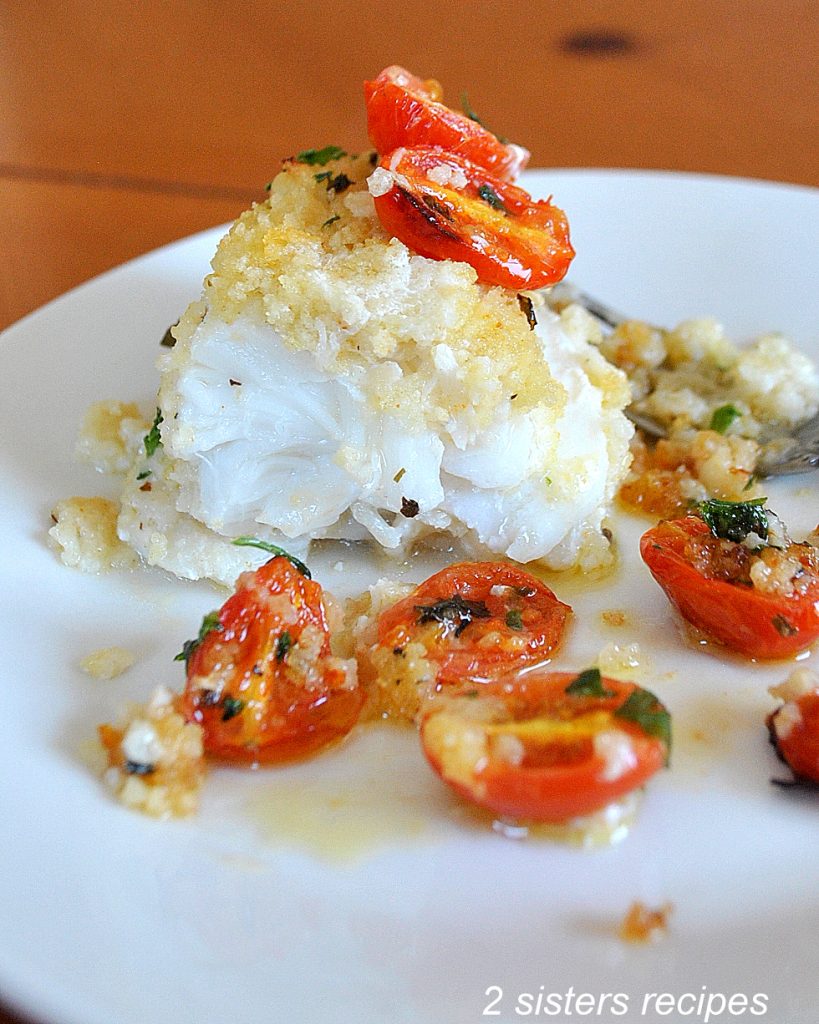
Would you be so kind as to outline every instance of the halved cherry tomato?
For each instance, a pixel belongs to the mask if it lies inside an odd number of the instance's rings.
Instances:
[[[237,582],[237,589],[218,612],[205,618],[199,640],[186,644],[187,682],[179,707],[188,719],[203,725],[205,754],[230,761],[270,763],[303,757],[344,736],[357,721],[365,696],[345,663],[331,655],[327,619],[320,585],[304,576],[287,557],[275,557],[253,572],[244,573]]]
[[[768,723],[772,740],[781,758],[788,764],[797,780],[819,784],[819,689],[803,694],[784,704],[769,716]]]
[[[749,573],[752,554],[744,545],[713,536],[707,524],[699,516],[691,515],[680,519],[661,522],[641,537],[640,548],[642,557],[657,582],[683,617],[707,637],[747,657],[767,660],[788,657],[808,647],[819,635],[819,553],[807,545],[791,545],[787,553],[796,552],[802,574],[790,596],[762,591],[753,586]]]
[[[393,176],[383,182],[390,187],[373,199],[382,226],[416,253],[437,260],[449,259],[470,264],[482,282],[516,290],[536,289],[558,282],[565,274],[574,255],[565,213],[547,201],[534,200],[527,192],[496,177],[465,158],[431,146],[399,149],[383,157],[379,166]]]
[[[431,709],[421,721],[421,738],[425,754],[436,773],[462,797],[510,819],[558,823],[596,812],[643,784],[667,762],[670,746],[670,715],[654,695],[634,685],[602,677],[595,669],[580,674],[531,672],[506,683],[496,683],[465,693]]]
[[[493,562],[457,563],[433,575],[408,596],[383,612],[378,620],[378,643],[399,653],[410,642],[421,643],[426,650],[425,658],[435,664],[437,686],[455,685],[467,680],[483,681],[546,660],[551,651],[560,643],[571,608],[558,600],[551,590],[533,576],[510,564]]]
[[[364,82],[369,136],[380,156],[402,146],[438,146],[454,154],[459,155],[488,170],[501,179],[513,181],[529,160],[529,152],[521,147],[503,142],[474,119],[455,112],[441,102],[442,89],[436,80],[422,80],[400,66],[390,66],[380,73],[375,80]]]

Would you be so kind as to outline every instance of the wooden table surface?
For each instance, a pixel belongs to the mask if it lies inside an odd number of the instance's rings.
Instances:
[[[541,0],[466,0],[327,4],[305,0],[174,0],[40,0],[4,0],[0,16],[0,328],[89,277],[159,245],[231,218],[262,193],[283,155],[332,143],[354,150],[366,146],[361,81],[394,62],[441,81],[452,103],[464,92],[489,124],[532,149],[532,165],[662,168],[747,176],[819,186],[819,6],[815,0]],[[0,1024],[14,1020],[0,1009]]]

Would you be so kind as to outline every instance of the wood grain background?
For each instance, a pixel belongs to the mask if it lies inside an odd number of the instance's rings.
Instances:
[[[489,124],[532,149],[533,165],[668,168],[819,184],[819,5],[813,0],[579,0],[572,2],[497,0],[493,3],[372,0],[368,5],[250,0],[243,2],[101,0],[95,3],[5,1],[0,18],[0,328],[86,278],[163,243],[230,218],[259,195],[284,155],[331,142],[354,149],[366,146],[361,83],[388,63],[399,62],[423,75],[440,78],[452,102],[464,91]]]
[[[5,1],[0,4],[0,328],[79,282],[158,245],[233,217],[262,191],[283,156],[332,142],[353,150],[366,145],[361,83],[389,63],[401,63],[423,76],[437,77],[454,103],[464,90],[487,123],[533,150],[532,165],[664,168],[746,176],[819,185],[819,4],[814,0],[498,0],[492,3],[372,0],[368,4],[262,0],[142,0]],[[14,1020],[0,1009],[0,1024]]]

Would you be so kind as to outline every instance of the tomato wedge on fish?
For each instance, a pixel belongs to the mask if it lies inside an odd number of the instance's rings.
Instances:
[[[403,146],[437,146],[484,168],[503,180],[512,181],[526,165],[530,154],[523,148],[500,139],[473,117],[456,112],[441,102],[442,92],[440,84],[434,80],[423,80],[401,67],[393,65],[385,69],[373,80],[364,83],[369,136],[380,156]]]
[[[574,256],[566,214],[548,200],[535,200],[522,189],[494,175],[464,157],[434,146],[403,147],[385,155],[369,180],[377,214],[384,228],[415,252],[431,259],[465,262],[473,267],[482,283],[498,285],[515,291],[539,289],[563,279]]]

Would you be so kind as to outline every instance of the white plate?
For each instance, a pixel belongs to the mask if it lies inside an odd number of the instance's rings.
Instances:
[[[588,589],[556,586],[576,607],[576,626],[556,665],[583,669],[607,641],[637,641],[647,654],[643,678],[675,711],[677,745],[672,770],[653,782],[632,836],[615,848],[588,853],[540,842],[516,842],[466,824],[422,762],[411,734],[375,730],[308,764],[276,772],[213,772],[197,820],[158,824],[112,803],[83,760],[83,743],[129,699],[143,698],[156,683],[180,684],[181,668],[171,658],[218,599],[208,587],[185,585],[148,572],[88,578],[61,567],[44,544],[50,506],[63,495],[100,492],[104,481],[72,461],[73,438],[84,408],[92,400],[114,396],[152,401],[158,339],[197,291],[219,233],[209,232],[162,249],[85,285],[13,327],[3,338],[0,480],[3,604],[0,628],[4,685],[0,753],[0,991],[12,1003],[57,1024],[314,1024],[453,1024],[521,1020],[515,1004],[524,993],[624,993],[630,1000],[627,1015],[614,1016],[610,1000],[595,1020],[667,1020],[641,1007],[646,993],[713,995],[711,1020],[751,1019],[750,1013],[715,1016],[719,995],[766,996],[769,1020],[784,1024],[815,1022],[819,873],[817,801],[771,787],[769,777],[782,772],[765,739],[766,686],[784,677],[788,666],[750,667],[684,645],[667,606],[635,555],[638,521],[618,523],[624,565],[614,580]],[[669,325],[689,315],[714,313],[736,338],[780,328],[818,357],[815,310],[819,192],[763,183],[656,173],[557,171],[530,174],[529,184],[568,209],[578,253],[572,279],[617,307]],[[676,905],[665,940],[649,948],[626,947],[615,936],[616,924],[633,900]],[[799,532],[816,525],[816,476],[770,484],[771,501]],[[80,657],[112,643],[142,652],[132,672],[112,682],[93,681],[76,670]],[[342,571],[320,566],[321,580],[339,592],[356,587],[351,556]],[[325,823],[336,814],[336,849],[321,851],[310,831],[314,814]],[[621,631],[600,626],[599,611],[626,608],[633,625]],[[686,1000],[679,1019],[702,1021],[706,1004]],[[384,570],[358,564],[358,580]]]

